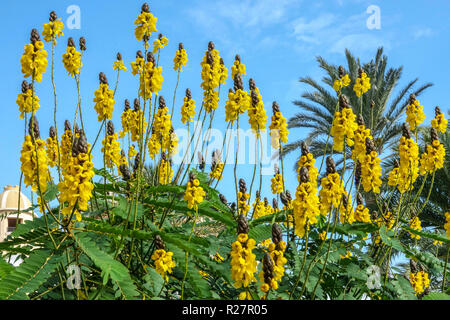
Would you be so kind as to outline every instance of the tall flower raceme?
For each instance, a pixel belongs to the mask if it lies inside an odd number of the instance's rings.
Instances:
[[[251,195],[247,192],[247,188],[245,180],[241,178],[239,181],[239,191],[237,196],[237,200],[238,214],[246,216],[249,210],[250,210],[250,206],[247,202]]]
[[[153,47],[152,51],[154,54],[157,53],[168,44],[169,40],[164,36],[161,33],[157,36],[159,37],[155,39],[153,43]]]
[[[267,116],[259,89],[256,85],[253,79],[249,78],[250,100],[250,104],[248,109],[249,123],[253,132],[257,139],[260,135],[261,131],[265,131],[266,124],[267,120]],[[239,63],[239,67],[244,65],[240,64]],[[244,67],[244,73],[245,71],[245,65]]]
[[[274,100],[272,107],[273,114],[271,118],[271,123],[269,127],[271,140],[271,145],[274,149],[278,149],[280,146],[280,142],[287,143],[288,139],[289,130],[287,129],[287,125],[286,118],[282,114],[279,107],[278,103]]]
[[[118,73],[120,70],[127,71],[127,69],[124,64],[122,56],[120,52],[118,52],[116,56],[116,60],[113,64],[113,70],[118,70]]]
[[[141,12],[133,23],[136,25],[135,30],[135,36],[138,41],[145,40],[150,38],[152,32],[157,32],[156,26],[157,18],[153,16],[153,15],[150,11],[148,3],[144,3],[141,8]]]
[[[219,75],[219,83],[224,85],[225,83],[226,85],[226,80],[228,76],[228,70],[225,65],[224,62],[223,58],[220,58]]]
[[[366,153],[365,157],[361,160],[361,171],[362,185],[366,193],[372,191],[375,193],[380,193],[380,188],[382,184],[381,175],[382,173],[380,164],[381,160],[378,156],[377,152],[375,151],[375,147],[371,138],[367,137],[366,140]]]
[[[181,71],[182,67],[186,65],[188,61],[187,54],[185,49],[183,43],[179,43],[179,45],[178,49],[175,54],[175,56],[173,59],[174,65],[173,69],[176,71]]]
[[[409,103],[407,106],[406,110],[406,114],[407,116],[406,121],[409,125],[409,129],[413,131],[415,131],[420,124],[424,121],[425,117],[425,115],[423,111],[423,106],[421,106],[419,101],[417,100],[415,95],[411,94],[409,98]]]
[[[422,229],[421,223],[420,219],[416,216],[411,219],[409,223],[409,227],[412,229],[420,232]],[[411,232],[409,232],[412,239],[416,239],[418,240],[420,239],[420,235],[415,234]]]
[[[358,114],[356,121],[357,121],[357,128],[354,132],[354,143],[352,153],[352,159],[355,161],[363,162],[366,157],[366,138],[373,139],[371,135],[370,129],[365,127],[365,123],[363,118],[361,114]]]
[[[71,77],[74,77],[77,73],[78,75],[82,66],[81,57],[81,53],[75,49],[75,43],[72,37],[71,36],[68,40],[66,51],[63,55],[63,63],[66,70]]]
[[[125,99],[124,104],[124,109],[121,116],[121,120],[122,130],[119,131],[119,138],[124,138],[127,133],[131,132],[131,127],[133,124],[133,118],[134,116],[133,111],[130,107],[130,103],[128,99]]]
[[[211,167],[211,171],[208,176],[212,179],[221,180],[222,178],[222,174],[224,167],[225,163],[221,161],[221,152],[217,149],[213,151],[212,156]]]
[[[26,186],[31,186],[31,190],[34,192],[39,191],[41,195],[46,191],[49,178],[48,160],[45,149],[45,141],[41,140],[39,126],[36,118],[33,114],[29,120],[28,131],[28,135],[25,136],[25,140],[22,145],[21,155],[20,159],[21,165],[21,170],[24,175],[24,181]]]
[[[25,78],[30,77],[38,82],[41,82],[43,73],[45,73],[48,64],[47,57],[47,53],[44,49],[44,45],[37,30],[33,29],[31,33],[30,42],[29,44],[25,45],[23,54],[20,60],[21,64],[21,70]]]
[[[344,151],[344,141],[350,147],[354,145],[355,132],[358,128],[356,121],[356,116],[353,112],[352,108],[349,104],[348,99],[345,95],[341,94],[339,97],[339,104],[340,110],[335,113],[332,126],[330,133],[333,138],[333,149],[337,151]]]
[[[49,130],[49,136],[46,141],[46,150],[48,161],[48,165],[51,167],[55,167],[58,163],[58,139],[56,135],[56,131],[54,127],[52,125]]]
[[[53,45],[56,45],[57,42],[56,39],[57,38],[64,35],[63,32],[64,24],[61,20],[57,18],[57,14],[53,11],[51,11],[49,19],[49,23],[43,25],[43,30],[42,34],[44,37],[44,41],[48,42],[52,41]]]
[[[19,107],[20,114],[19,117],[20,119],[24,119],[24,115],[27,113],[36,112],[40,107],[39,103],[40,101],[39,97],[33,92],[34,90],[32,84],[28,84],[27,80],[23,80],[21,88],[21,93],[19,93],[17,97],[16,102]]]
[[[161,89],[163,81],[162,72],[162,67],[160,66],[157,67],[155,58],[152,52],[147,53],[147,61],[143,71],[140,75],[140,79],[139,96],[143,98],[144,100],[148,99],[152,97],[153,93],[157,94]]]
[[[115,103],[113,90],[109,88],[108,82],[105,74],[102,71],[99,75],[99,80],[100,84],[98,89],[95,92],[95,97],[93,100],[95,103],[94,109],[96,110],[98,117],[99,123],[105,119],[112,119],[112,115],[114,108]]]
[[[254,239],[249,238],[248,234],[249,232],[249,227],[245,215],[241,214],[238,218],[237,233],[238,233],[237,240],[232,245],[231,254],[231,268],[232,278],[235,288],[248,287],[252,282],[256,282],[255,274],[257,270],[257,263],[255,254],[253,253],[256,243]]]
[[[104,155],[105,159],[106,167],[111,169],[115,167],[119,168],[121,161],[121,154],[120,142],[116,140],[118,140],[118,136],[116,132],[114,132],[114,125],[111,120],[107,122],[106,133],[106,137],[103,139],[101,151]]]
[[[138,50],[136,53],[136,59],[135,61],[130,63],[132,70],[131,72],[133,76],[137,75],[137,74],[141,75],[143,73],[145,61],[143,56],[142,51]]]
[[[165,249],[165,245],[163,241],[159,235],[155,235],[155,245],[156,249],[153,254],[151,258],[154,262],[155,271],[160,274],[167,283],[169,279],[168,275],[172,273],[173,269],[176,265],[173,259],[173,252],[167,251]]]
[[[131,111],[130,121],[130,125],[131,141],[135,142],[140,141],[141,137],[143,137],[145,128],[146,128],[147,124],[143,110],[141,110],[140,106],[139,99],[135,98],[134,101],[134,108],[132,112]]]
[[[198,209],[198,205],[202,202],[206,194],[202,187],[201,188],[200,183],[195,174],[191,173],[189,175],[189,180],[187,184],[183,200],[185,200],[187,203],[188,208],[191,209],[197,210]]]
[[[73,141],[72,152],[68,165],[62,172],[64,179],[58,185],[60,196],[59,198],[60,204],[68,204],[62,210],[63,215],[67,216],[75,214],[77,220],[81,221],[82,217],[80,211],[86,211],[88,208],[88,202],[92,196],[92,192],[94,186],[91,180],[95,174],[93,170],[94,166],[92,162],[92,156],[89,152],[90,147],[87,142],[86,137],[82,130],[79,138],[75,137]]]
[[[60,151],[61,165],[62,169],[66,168],[69,163],[71,155],[72,149],[73,134],[70,122],[67,120],[65,120],[64,125],[64,131],[61,137],[60,147]]]
[[[430,287],[430,281],[427,273],[422,270],[415,273],[413,272],[410,273],[410,279],[411,285],[412,285],[416,295],[422,294],[426,288]]]
[[[320,203],[317,194],[317,189],[315,185],[310,183],[308,170],[305,166],[300,169],[300,183],[295,193],[296,197],[293,201],[293,211],[295,230],[295,234],[300,237],[304,236],[306,230],[309,230],[309,225],[317,223],[317,218],[321,213],[319,206]]]
[[[360,97],[365,93],[371,88],[370,79],[367,75],[363,70],[361,67],[359,70],[359,74],[358,78],[357,78],[354,86],[353,89],[357,97]]]
[[[188,89],[190,88],[186,89],[186,94],[183,100],[183,104],[181,107],[181,120],[183,124],[185,124],[193,121],[194,115],[196,114],[195,109],[195,100],[192,99],[192,97],[190,89]]]
[[[398,171],[398,188],[401,193],[411,190],[419,174],[419,149],[417,143],[412,139],[411,134],[405,124],[403,124],[403,133],[400,139],[399,151],[400,161]]]
[[[279,168],[277,164],[275,164],[274,169],[274,176],[271,180],[271,189],[273,194],[279,194],[282,192],[283,192],[284,187],[284,183],[283,178],[280,172]]]
[[[271,213],[266,209],[266,202],[268,205],[268,201],[266,197],[265,201],[266,200],[265,202],[261,200],[260,192],[257,189],[256,194],[256,196],[253,205],[253,213],[252,217],[253,219],[257,219],[264,216]]]
[[[249,97],[243,88],[242,78],[240,74],[237,74],[234,80],[234,91],[229,88],[228,99],[225,106],[226,119],[225,120],[232,123],[238,119],[239,115],[247,111],[251,104]]]
[[[368,208],[364,207],[362,194],[358,193],[357,196],[357,206],[354,213],[355,220],[359,222],[367,223],[371,223],[371,216]]]
[[[446,153],[443,144],[440,143],[438,136],[437,130],[432,127],[431,130],[431,138],[432,144],[426,146],[426,152],[423,153],[420,160],[420,165],[419,169],[421,174],[429,173],[433,173],[437,170],[443,168]]]
[[[161,151],[170,151],[170,141],[173,140],[169,137],[174,133],[172,131],[171,133],[172,123],[170,119],[170,114],[168,108],[165,103],[165,99],[161,96],[159,96],[159,104],[158,109],[154,117],[153,126],[153,132],[149,140],[149,150],[153,148],[150,145],[150,143],[160,145],[161,150],[155,153],[157,154]],[[152,150],[151,155],[156,150]]]
[[[320,203],[320,211],[322,215],[327,215],[331,211],[333,207],[337,209],[341,201],[342,197],[346,192],[344,188],[343,182],[339,174],[336,170],[336,166],[334,160],[329,156],[326,160],[326,176],[321,179],[321,190],[319,191]]]
[[[348,87],[351,81],[351,80],[348,74],[345,73],[345,70],[343,66],[339,66],[338,70],[339,74],[339,79],[336,79],[333,84],[333,88],[336,92],[339,95],[343,87]]]
[[[355,212],[352,207],[351,201],[351,197],[345,192],[342,196],[342,202],[339,208],[340,216],[340,221],[342,224],[346,223],[353,224],[356,220],[355,216]]]
[[[444,216],[445,216],[445,219],[446,223],[444,224],[444,228],[446,232],[447,238],[449,238],[450,240],[450,212],[446,212]]]
[[[159,183],[162,185],[166,185],[166,184],[170,183],[173,176],[173,171],[171,165],[171,161],[167,159],[164,153],[161,156],[161,161],[159,167]]]
[[[445,133],[447,129],[447,126],[448,122],[446,118],[445,120],[444,114],[438,106],[436,106],[435,109],[435,118],[431,120],[431,126],[442,133]]]
[[[203,94],[203,105],[206,112],[209,113],[217,108],[219,99],[218,91],[214,90],[219,86],[221,77],[221,68],[219,52],[215,47],[213,42],[211,40],[208,44],[208,49],[205,53],[205,55],[202,60],[201,65],[202,69],[201,74],[202,81],[201,86],[204,91]]]
[[[298,162],[297,163],[297,168],[298,180],[300,183],[300,171],[302,167],[306,167],[308,170],[309,179],[311,184],[315,186],[317,186],[318,171],[316,167],[315,166],[315,160],[313,155],[310,151],[309,148],[305,142],[302,142],[301,147],[301,156]]]

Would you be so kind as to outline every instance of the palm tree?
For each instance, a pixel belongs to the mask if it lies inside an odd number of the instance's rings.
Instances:
[[[386,151],[390,151],[391,147],[398,142],[398,137],[401,132],[401,125],[399,121],[407,107],[409,94],[414,93],[417,97],[426,89],[430,87],[433,83],[427,83],[415,89],[418,78],[411,81],[399,91],[395,98],[391,98],[396,90],[398,82],[401,76],[403,67],[393,68],[387,68],[387,58],[383,53],[383,48],[379,48],[374,59],[367,63],[363,64],[351,54],[349,50],[345,51],[348,66],[346,71],[352,81],[350,85],[342,89],[342,93],[346,95],[355,114],[359,113],[362,103],[362,114],[366,127],[370,127],[377,152],[380,156]],[[300,108],[300,112],[289,119],[288,128],[292,129],[299,128],[312,128],[304,141],[311,147],[311,152],[317,157],[332,153],[331,149],[332,137],[327,141],[330,132],[338,98],[332,88],[334,81],[339,78],[338,66],[327,63],[321,56],[317,58],[320,67],[328,73],[321,81],[332,89],[330,91],[310,77],[300,78],[300,82],[307,84],[313,88],[313,92],[307,91],[302,94],[303,99],[292,102]],[[358,76],[359,68],[363,69],[370,78],[371,89],[360,98],[356,96],[353,90],[353,85]],[[301,148],[302,139],[287,144],[284,150],[285,154]],[[352,152],[347,148],[346,154],[349,158]],[[342,157],[336,163],[342,163]]]

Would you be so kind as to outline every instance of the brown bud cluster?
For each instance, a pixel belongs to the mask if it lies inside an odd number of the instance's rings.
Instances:
[[[234,90],[236,91],[240,89],[243,90],[243,83],[242,76],[239,74],[241,73],[237,73],[234,78]]]
[[[38,41],[40,41],[40,35],[37,29],[32,29],[30,37],[30,42],[33,44]]]
[[[128,111],[130,108],[130,103],[128,99],[125,99],[124,104],[124,111]]]
[[[67,46],[70,47],[75,47],[75,43],[73,38],[71,37],[68,38]]]
[[[55,11],[51,11],[49,17],[49,21],[52,22],[56,21],[57,19],[57,15]]]
[[[71,126],[71,124],[69,120],[65,120],[64,125],[64,130],[67,131],[72,131]]]
[[[113,135],[114,133],[114,125],[112,121],[110,119],[107,124],[107,135]]]
[[[155,238],[155,245],[156,249],[163,249],[165,248],[165,244],[161,237],[158,235],[156,235]]]
[[[402,128],[402,134],[405,138],[410,139],[411,137],[411,133],[408,128],[406,124],[407,123],[403,123]]]
[[[246,215],[240,214],[238,218],[237,231],[238,234],[248,234],[249,230],[249,227],[248,222],[245,216]]]
[[[140,102],[138,98],[135,98],[134,101],[134,111],[136,112],[140,110]]]
[[[278,104],[275,100],[272,105],[272,110],[274,115],[275,114],[278,112],[280,112],[280,109]]]
[[[79,155],[77,154],[83,153],[87,154],[88,152],[88,148],[86,136],[85,137],[84,131],[81,131],[80,136],[78,137],[75,136],[72,148],[72,153],[73,157],[77,157]]]
[[[56,137],[56,131],[54,127],[52,125],[49,130],[49,137],[53,139],[54,138]]]
[[[343,94],[341,94],[339,98],[339,105],[341,112],[342,110],[342,109],[346,108],[350,108],[349,102],[347,96]]]
[[[309,182],[309,173],[307,168],[303,166],[302,168],[301,166],[300,173],[300,181],[301,183],[305,183]]]
[[[245,180],[241,178],[240,180],[239,178],[239,190],[241,193],[245,193],[247,190],[246,184]]]
[[[108,81],[105,74],[102,72],[100,72],[99,75],[99,80],[100,84],[108,84]]]
[[[86,49],[86,41],[84,37],[80,37],[79,42],[79,46],[81,51],[85,51]]]
[[[189,101],[190,99],[191,101],[192,97],[191,90],[188,88],[186,90],[186,95],[185,95]]]
[[[33,114],[30,118],[28,125],[28,131],[33,140],[36,139],[40,139],[40,133],[38,121],[34,115]]]
[[[330,156],[329,155],[326,159],[326,171],[327,175],[336,172],[336,166],[334,161],[332,157]]]

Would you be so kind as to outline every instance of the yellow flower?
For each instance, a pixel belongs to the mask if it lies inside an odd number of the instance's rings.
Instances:
[[[65,130],[63,134],[62,134],[60,146],[60,152],[61,166],[63,170],[66,168],[69,163],[72,152],[72,143],[73,135],[72,131],[70,127],[70,123],[66,120],[65,125]]]
[[[372,150],[372,151],[365,155],[364,159],[361,163],[361,172],[362,184],[365,192],[373,191],[375,193],[380,193],[380,186],[382,185],[381,174],[382,174],[381,169],[381,164],[380,166],[381,159],[377,155],[376,151]]]
[[[246,75],[245,65],[241,63],[241,60],[239,55],[236,55],[235,60],[232,67],[231,66],[232,74],[232,79],[235,79],[235,76],[238,74],[242,75]]]
[[[260,132],[265,130],[267,119],[267,117],[261,95],[253,80],[254,79],[250,79],[250,90],[251,90],[249,98],[250,104],[248,109],[249,123],[253,132],[256,136],[257,139],[260,135]]]
[[[82,66],[81,57],[81,53],[76,50],[74,43],[72,38],[69,38],[69,40],[68,45],[66,49],[66,53],[63,54],[63,60],[64,66],[69,75],[72,77],[79,73]]]
[[[317,195],[317,191],[316,186],[311,184],[307,175],[307,171],[305,167],[301,173],[302,176],[301,181],[295,193],[296,197],[293,202],[293,210],[295,229],[295,234],[302,238],[305,234],[305,227],[309,229],[309,225],[317,223],[317,218],[320,214],[319,203],[319,199]]]
[[[224,164],[223,162],[219,162],[219,163],[215,165],[212,169],[213,170],[209,173],[209,177],[213,179],[221,180],[222,178],[222,173],[224,168]]]
[[[221,78],[221,73],[222,69],[220,61],[219,50],[214,49],[214,45],[211,41],[208,45],[208,49],[205,54],[201,62],[202,69],[201,74],[202,81],[201,86],[204,90],[213,90],[219,86]]]
[[[148,38],[150,37],[152,32],[156,32],[157,31],[156,26],[157,18],[153,16],[153,14],[149,12],[148,8],[147,7],[145,11],[143,7],[143,9],[134,22],[135,25],[137,25],[135,29],[135,35],[137,40],[140,41],[144,38],[144,36]]]
[[[284,184],[282,175],[279,173],[277,173],[271,180],[271,189],[273,194],[280,194],[282,191],[283,193],[283,188]]]
[[[357,119],[358,126],[356,130],[354,132],[354,144],[352,152],[352,158],[355,162],[357,160],[362,163],[365,161],[366,155],[366,139],[368,138],[372,140],[374,140],[373,139],[370,133],[370,129],[365,127],[364,122],[362,116],[359,115]]]
[[[415,217],[411,219],[409,225],[410,228],[417,231],[421,231],[422,227],[421,226],[421,222],[418,217]],[[420,239],[420,235],[416,235],[416,234],[410,232],[410,235],[412,239],[415,239],[419,240]]]
[[[407,106],[406,113],[407,116],[406,121],[409,124],[410,130],[416,130],[417,126],[421,124],[425,118],[425,115],[423,111],[423,106],[421,106],[419,101],[416,98],[414,94],[411,94],[410,97],[409,105]]]
[[[98,115],[98,121],[100,122],[105,119],[111,119],[114,108],[115,103],[113,90],[109,89],[108,83],[101,83],[99,87],[95,92],[95,97],[92,102],[95,102],[94,110],[95,109]]]
[[[140,74],[141,75],[143,71],[145,61],[142,55],[141,51],[138,51],[136,57],[136,61],[130,63],[131,65],[132,71],[132,75],[135,76],[136,74]]]
[[[24,175],[24,181],[26,186],[31,186],[31,190],[35,193],[38,189],[43,194],[46,190],[47,186],[47,182],[49,179],[48,160],[46,155],[45,146],[45,142],[38,137],[34,138],[34,143],[32,138],[29,134],[25,136],[25,140],[22,145],[21,155],[20,159],[21,165],[21,170]],[[36,149],[34,144],[36,144]]]
[[[181,68],[187,64],[188,60],[186,51],[184,48],[182,43],[179,44],[179,49],[177,50],[174,58],[173,59],[174,65],[173,69],[176,71],[181,71]]]
[[[371,88],[370,79],[365,72],[360,72],[360,74],[358,78],[357,77],[356,82],[353,89],[355,92],[357,97],[360,97],[365,93]]]
[[[256,281],[256,279],[254,275],[257,270],[257,266],[256,257],[252,252],[255,247],[256,243],[254,239],[249,239],[246,234],[239,234],[237,240],[232,245],[232,249],[230,254],[232,258],[231,263],[232,279],[234,283],[235,288],[248,287],[250,283]]]
[[[400,159],[400,165],[398,169],[398,188],[401,193],[412,189],[413,185],[417,178],[419,174],[419,150],[418,146],[409,135],[409,132],[404,125],[404,135],[400,139],[399,153]]]
[[[226,117],[225,121],[229,122],[229,121],[233,122],[237,119],[239,114],[243,114],[249,107],[251,103],[249,98],[246,92],[241,89],[239,89],[234,92],[230,89],[228,96],[228,100],[225,106]]]
[[[164,185],[169,184],[173,176],[173,170],[172,170],[170,161],[168,161],[162,157],[159,169],[159,183],[162,185]]]
[[[345,191],[343,183],[338,173],[334,172],[327,175],[327,176],[321,179],[321,190],[319,191],[320,203],[320,211],[322,215],[327,215],[331,211],[332,207],[338,208],[340,202],[343,194],[345,194]]]
[[[162,72],[162,66],[155,67],[155,62],[153,57],[152,60],[147,62],[143,71],[140,75],[140,81],[139,94],[143,99],[147,99],[151,98],[153,93],[157,94],[161,89],[163,81]]]
[[[363,204],[358,204],[355,210],[355,220],[359,222],[370,223],[371,221],[370,213],[368,208],[365,208]]]
[[[416,273],[410,273],[410,280],[411,284],[413,287],[416,295],[419,294],[423,293],[425,289],[426,288],[430,286],[430,281],[428,277],[428,274],[423,271],[420,271]]]
[[[223,262],[224,260],[224,259],[217,251],[214,257],[214,260],[218,262]]]
[[[115,166],[119,168],[121,161],[121,157],[120,153],[121,153],[120,143],[118,139],[117,133],[114,132],[114,128],[110,129],[112,125],[112,121],[109,121],[108,124],[107,136],[102,140],[102,146],[101,151],[104,155],[106,164],[106,167],[111,169]]]
[[[430,173],[434,173],[437,169],[441,169],[444,165],[445,155],[446,154],[444,146],[440,142],[439,140],[433,140],[432,145],[426,145],[426,152],[423,153],[420,160],[420,165],[419,169],[421,174]]]
[[[58,162],[58,140],[55,131],[54,127],[50,127],[50,135],[47,139],[46,142],[46,149],[48,160],[48,164],[50,167],[54,167]]]
[[[190,179],[187,183],[185,194],[183,198],[183,200],[187,201],[188,207],[190,209],[198,210],[198,204],[200,204],[203,200],[206,194],[202,187],[201,188],[200,183],[198,179]]]
[[[324,240],[328,239],[327,233],[325,229],[324,232],[323,230],[320,234],[319,232],[319,237],[322,241],[326,241]]]
[[[167,45],[169,41],[164,35],[163,37],[161,33],[158,38],[154,40],[153,44],[153,48],[152,52],[155,53],[156,53]]]
[[[340,221],[342,224],[347,223],[351,224],[356,221],[355,217],[355,213],[352,207],[351,201],[351,197],[345,193],[344,195],[343,193],[342,203],[340,207],[339,206],[340,217]]]
[[[238,191],[238,213],[239,215],[242,214],[245,216],[247,214],[250,209],[250,205],[247,204],[247,201],[250,197],[249,193],[240,191],[239,193]]]
[[[209,113],[213,110],[217,109],[219,100],[219,96],[218,91],[212,90],[205,90],[204,93],[203,100],[203,104],[205,111]]]
[[[176,266],[175,262],[172,260],[173,254],[173,252],[167,251],[167,252],[163,249],[159,249],[155,250],[151,258],[155,261],[154,262],[155,269],[163,278],[167,283],[169,279],[167,274],[171,274],[173,271],[172,269]]]
[[[247,291],[242,291],[239,295],[239,297],[238,295],[239,300],[253,300],[251,294]]]
[[[446,131],[448,122],[446,118],[445,120],[444,113],[442,113],[439,107],[436,107],[435,110],[435,118],[431,120],[431,126],[442,133],[445,133]]]
[[[346,99],[346,98],[341,98],[340,102],[341,106],[346,106],[341,108],[341,112],[337,111],[334,116],[332,127],[330,133],[333,138],[333,149],[337,151],[343,151],[344,147],[344,141],[346,141],[348,146],[353,146],[354,142],[355,131],[359,128],[356,122],[355,123],[356,116],[348,105]],[[346,97],[342,95],[341,95],[341,97]]]
[[[124,64],[122,58],[121,54],[119,53],[117,53],[117,59],[114,63],[113,66],[113,70],[116,70],[121,71],[119,70],[127,71],[127,69]]]
[[[342,78],[335,80],[333,84],[333,89],[338,93],[343,87],[347,87],[350,83],[351,81],[348,74],[345,74]]]
[[[444,228],[446,231],[447,238],[450,238],[450,212],[446,212],[445,214],[446,222],[444,226]]]
[[[39,104],[40,100],[37,95],[33,95],[33,89],[31,89],[29,85],[24,81],[22,85],[22,93],[19,93],[17,97],[16,102],[19,107],[20,114],[19,117],[20,119],[24,119],[24,114],[26,113],[35,112],[40,108]]]
[[[298,179],[299,183],[300,181],[300,175],[299,175],[301,167],[305,167],[308,169],[308,173],[310,181],[312,185],[317,185],[318,171],[314,164],[315,164],[315,160],[312,153],[308,152],[304,154],[302,149],[302,154],[298,162],[297,163],[298,169],[297,167]]]
[[[195,109],[195,100],[191,99],[191,93],[189,89],[186,90],[186,95],[183,100],[184,102],[181,108],[181,120],[183,124],[193,121],[194,115],[196,114]]]
[[[287,143],[288,139],[288,134],[289,132],[287,128],[287,122],[285,118],[280,111],[279,106],[275,101],[272,106],[273,112],[271,119],[271,123],[269,127],[270,131],[271,141],[271,145],[274,149],[278,149],[280,146],[280,142]]]
[[[60,18],[55,20],[51,21],[51,19],[49,23],[43,25],[43,30],[42,34],[44,37],[44,41],[48,42],[52,41],[55,46],[57,42],[56,38],[64,35],[62,31],[64,27],[64,25]]]
[[[20,60],[21,64],[21,70],[25,78],[30,77],[38,82],[41,82],[43,73],[45,73],[48,62],[47,61],[47,53],[44,49],[44,44],[39,40],[32,43],[25,45],[23,54]],[[36,29],[33,29],[32,34],[35,38],[39,39],[39,35]]]
[[[346,253],[346,255],[344,256],[340,255],[340,258],[343,259],[350,259],[352,255],[352,254],[351,252],[347,250]]]

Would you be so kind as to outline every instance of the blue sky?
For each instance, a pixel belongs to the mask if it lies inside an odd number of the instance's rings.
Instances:
[[[371,59],[379,46],[384,46],[391,67],[404,66],[400,88],[418,76],[420,83],[433,82],[434,86],[419,97],[429,121],[433,116],[433,109],[437,104],[444,110],[448,110],[449,69],[450,43],[445,39],[450,30],[448,16],[450,1],[392,1],[336,0],[322,1],[288,0],[264,0],[176,1],[150,1],[151,12],[158,18],[157,29],[169,38],[169,44],[162,52],[160,63],[163,67],[164,84],[161,92],[170,106],[177,76],[172,67],[172,59],[179,42],[183,42],[188,54],[189,62],[182,74],[176,101],[177,111],[181,105],[184,91],[189,86],[199,107],[201,99],[200,79],[200,62],[210,40],[214,41],[229,70],[236,53],[240,54],[248,70],[244,81],[246,88],[249,77],[253,78],[260,89],[269,117],[272,101],[277,100],[286,118],[295,114],[298,108],[291,103],[307,88],[298,82],[299,77],[310,76],[319,81],[324,75],[314,59],[319,55],[332,63],[345,65],[344,49],[348,48],[364,62]],[[81,79],[82,105],[88,139],[92,143],[98,128],[97,118],[92,101],[98,82],[98,72],[105,72],[111,85],[115,83],[115,74],[111,67],[119,50],[127,66],[134,60],[136,50],[142,49],[142,44],[135,40],[133,21],[139,12],[142,1],[95,0],[3,2],[0,14],[2,49],[0,53],[2,64],[2,75],[0,79],[2,110],[0,121],[0,164],[3,169],[0,178],[0,185],[19,183],[20,153],[24,125],[15,102],[23,79],[20,70],[20,58],[32,27],[42,31],[42,24],[47,22],[49,12],[54,9],[65,24],[70,14],[65,11],[71,5],[79,5],[81,12],[81,29],[64,30],[65,36],[59,40],[56,52],[56,81],[58,97],[58,125],[61,129],[66,118],[72,122],[77,99],[74,79],[67,76],[61,62],[68,36],[78,39],[82,35],[87,39],[87,50],[84,56]],[[49,127],[53,121],[53,94],[48,70],[41,83],[36,85],[37,94],[41,100],[41,108],[37,114],[43,137],[47,137]],[[121,74],[113,119],[118,129],[125,97],[132,101],[136,95],[137,80],[129,71]],[[365,24],[370,15],[366,11],[370,5],[379,5],[381,16],[381,29],[369,30]],[[297,182],[291,169],[299,154],[292,154],[285,159],[285,168],[290,176],[287,181],[287,188],[294,192]],[[216,112],[215,128],[224,129],[224,105],[231,80],[221,94],[220,109]],[[230,166],[220,188],[229,199],[233,199],[234,184]],[[296,140],[305,136],[306,130],[290,130],[289,140]],[[251,177],[251,166],[242,165],[239,172],[248,182]],[[270,195],[270,176],[266,176],[262,194]],[[181,126],[178,113],[174,118],[175,129]],[[93,162],[100,164],[102,159],[97,156]]]

